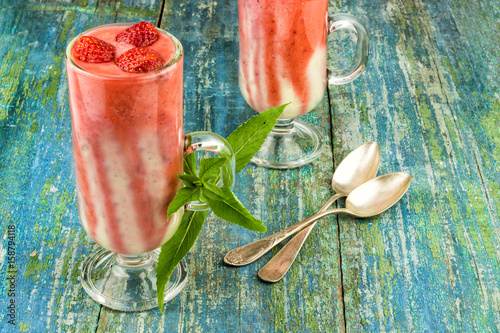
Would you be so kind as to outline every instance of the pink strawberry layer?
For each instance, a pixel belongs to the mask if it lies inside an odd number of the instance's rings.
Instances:
[[[116,253],[132,255],[150,251],[162,245],[177,230],[180,213],[167,220],[167,208],[181,185],[175,174],[182,174],[182,164],[184,137],[183,131],[182,92],[183,60],[159,71],[142,74],[132,74],[113,67],[115,63],[85,64],[73,59],[84,71],[67,62],[70,101],[72,118],[74,153],[80,217],[83,227],[97,244]],[[117,57],[130,47],[117,45],[113,37],[125,28],[104,27],[94,31],[93,35],[117,46]],[[169,37],[161,34],[160,40],[151,46],[167,60],[171,57],[173,43]]]
[[[112,45],[116,48],[115,60],[125,52],[132,48],[136,47],[132,45],[116,41],[116,36],[127,28],[126,26],[116,26],[105,29],[92,30],[84,35],[98,38]],[[87,71],[98,74],[114,76],[129,76],[133,77],[137,75],[136,73],[128,73],[123,71],[112,61],[104,63],[100,63],[97,67],[94,63],[89,63],[76,59],[72,53],[72,58],[78,66]],[[175,51],[175,46],[172,40],[167,36],[161,33],[158,40],[148,47],[160,53],[163,60],[164,65],[168,63],[173,58]]]
[[[313,109],[323,98],[326,85],[326,68],[327,0],[238,0],[240,53],[239,58],[239,84],[241,92],[246,101],[258,112],[287,103],[291,103],[283,112],[281,119],[295,118]]]

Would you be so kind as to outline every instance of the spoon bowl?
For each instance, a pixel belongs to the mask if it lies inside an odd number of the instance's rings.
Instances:
[[[411,182],[411,176],[403,171],[394,173],[383,175],[365,183],[352,191],[346,199],[346,208],[350,213],[352,215],[359,217],[369,217],[377,215],[388,209],[396,203],[406,192]]]
[[[337,167],[332,178],[332,187],[337,194],[343,194],[343,196],[347,196],[356,188],[367,181],[374,178],[378,170],[380,159],[380,150],[379,145],[375,142],[366,142],[358,147],[345,157],[345,158]]]

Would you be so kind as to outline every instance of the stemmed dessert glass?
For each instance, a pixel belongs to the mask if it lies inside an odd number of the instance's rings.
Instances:
[[[81,274],[81,282],[87,293],[96,301],[110,308],[125,311],[147,310],[157,306],[156,268],[161,246],[173,236],[181,223],[183,208],[167,219],[167,209],[182,184],[176,175],[183,173],[183,156],[203,149],[227,158],[230,164],[223,167],[232,172],[233,177],[222,177],[222,183],[234,180],[234,152],[225,139],[213,133],[199,132],[183,135],[183,49],[181,43],[172,35],[158,28],[159,39],[146,48],[135,51],[148,55],[145,62],[160,54],[165,63],[158,69],[143,73],[128,73],[117,68],[114,61],[87,63],[75,58],[73,47],[82,35],[98,38],[78,45],[95,57],[103,57],[101,52],[88,51],[92,48],[105,51],[113,48],[107,44],[116,44],[116,58],[133,47],[116,42],[115,37],[132,24],[109,24],[89,30],[72,40],[66,50],[66,59],[73,137],[73,146],[80,220],[86,232],[100,247],[84,261]],[[163,296],[165,303],[176,296],[186,284],[188,274],[185,262],[181,261],[173,271]],[[192,210],[208,210],[207,204],[195,202],[185,206]]]
[[[364,24],[353,16],[345,14],[328,15],[328,0],[238,0],[239,22],[239,86],[243,97],[252,108],[260,113],[269,108],[289,103],[277,123],[260,150],[251,161],[255,164],[271,168],[280,169],[299,167],[315,160],[321,153],[324,142],[323,134],[313,125],[296,118],[313,110],[324,97],[326,84],[341,85],[353,81],[365,70],[368,58],[369,38]],[[341,29],[353,30],[357,37],[356,49],[350,65],[341,69],[327,69],[327,35]]]

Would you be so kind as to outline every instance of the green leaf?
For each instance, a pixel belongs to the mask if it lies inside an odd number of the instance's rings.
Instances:
[[[213,157],[204,159],[200,163],[200,172],[199,172],[202,182],[207,181],[211,179],[216,179],[216,183],[220,177],[221,167],[226,163],[227,159],[219,157]]]
[[[225,187],[221,188],[212,184],[203,182],[202,195],[208,203],[214,214],[220,218],[232,223],[239,225],[247,229],[262,232],[268,231],[267,230],[260,221],[254,218],[236,197],[230,189]]]
[[[196,176],[197,175],[196,168],[196,158],[194,153],[189,153],[191,154],[184,155],[183,163],[184,171],[185,174],[194,175]]]
[[[233,175],[233,169],[231,163],[232,162],[228,159],[226,159],[226,162],[222,167],[223,187],[228,187],[230,188],[233,183],[234,180]]]
[[[179,189],[176,195],[168,207],[167,213],[167,217],[169,217],[176,212],[186,204],[189,202],[199,200],[201,191],[201,187],[185,187],[180,189]]]
[[[202,186],[201,179],[197,176],[190,174],[186,174],[182,175],[177,175],[178,178],[181,179],[186,187],[200,187]]]
[[[156,284],[157,286],[158,302],[161,313],[163,308],[165,287],[174,269],[177,265],[186,255],[192,247],[201,230],[208,211],[185,211],[178,229],[169,241],[168,241],[162,246],[156,273],[157,280]]]
[[[262,146],[266,138],[276,124],[277,120],[289,103],[275,108],[268,109],[262,113],[251,118],[233,131],[227,139],[235,153],[236,164],[236,168],[235,172],[238,173],[246,166]]]
[[[247,210],[228,187],[219,187],[213,183],[218,181],[221,167],[224,184],[232,184],[232,173],[229,159],[219,157],[204,159],[200,161],[200,177],[197,177],[195,153],[184,155],[183,163],[184,175],[177,176],[182,180],[186,187],[180,189],[168,208],[167,212],[169,217],[189,202],[201,200],[207,202],[214,214],[223,219],[251,230],[265,232],[266,228],[256,219]],[[161,312],[163,308],[165,286],[175,267],[190,250],[199,234],[208,211],[185,211],[178,229],[170,240],[162,246],[156,274],[157,280],[158,303]],[[267,136],[272,130],[287,104],[276,108],[269,109],[260,114],[253,117],[236,129],[227,139],[235,153],[236,166],[235,170],[238,174],[248,163],[261,147]]]

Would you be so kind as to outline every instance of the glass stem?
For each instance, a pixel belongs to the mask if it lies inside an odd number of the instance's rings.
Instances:
[[[291,119],[278,119],[276,124],[273,129],[272,132],[277,133],[281,133],[281,134],[289,132],[293,130],[294,126],[294,118],[289,118]]]
[[[143,265],[149,262],[151,259],[150,253],[144,253],[146,254],[132,255],[128,255],[118,254],[116,255],[116,259],[117,263],[123,266],[138,266]]]

